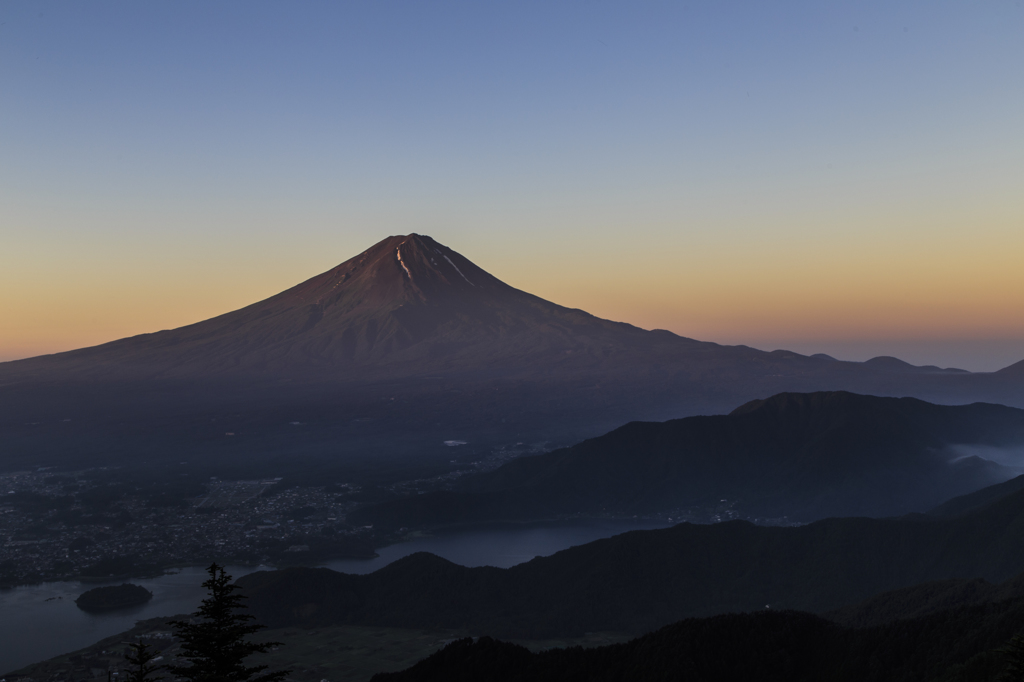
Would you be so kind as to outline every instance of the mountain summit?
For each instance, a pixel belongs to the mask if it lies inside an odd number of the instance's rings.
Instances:
[[[251,371],[294,374],[342,372],[347,375],[403,365],[415,375],[444,368],[477,369],[515,362],[563,363],[583,355],[598,355],[635,346],[651,334],[627,324],[606,321],[579,310],[565,308],[509,286],[453,250],[425,235],[390,236],[352,259],[279,294],[236,311],[180,328],[137,336],[89,348],[11,364],[57,364],[74,373],[141,371],[150,376],[193,374],[234,374]]]
[[[523,442],[567,444],[605,432],[632,420],[656,420],[725,412],[749,401],[785,391],[843,390],[876,395],[913,396],[940,403],[985,401],[1024,406],[1024,385],[1015,373],[974,374],[913,366],[893,360],[860,363],[691,340],[666,331],[649,331],[558,305],[503,283],[455,251],[424,235],[391,236],[334,268],[262,301],[185,327],[132,337],[88,348],[0,364],[0,440],[11,454],[0,466],[24,467],[65,460],[76,463],[125,461],[147,452],[148,461],[198,460],[213,463],[236,461],[250,477],[259,451],[268,471],[281,475],[280,452],[337,461],[345,453],[364,458],[371,452],[421,457],[427,442],[436,444],[436,457],[451,461],[445,441],[466,441],[479,448]]]

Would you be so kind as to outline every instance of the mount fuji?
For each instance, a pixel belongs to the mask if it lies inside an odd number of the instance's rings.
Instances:
[[[649,331],[558,305],[503,283],[454,250],[424,235],[391,236],[338,266],[263,301],[186,327],[135,336],[88,348],[0,364],[0,436],[7,445],[0,455],[0,468],[48,465],[149,464],[197,460],[214,469],[237,467],[273,471],[310,463],[368,462],[374,459],[477,457],[499,444],[529,443],[568,444],[635,420],[657,420],[727,412],[745,402],[787,391],[844,390],[877,395],[912,396],[939,403],[994,402],[1024,407],[1024,379],[1017,368],[986,374],[913,366],[889,357],[860,363],[697,341],[662,330]],[[470,446],[454,451],[443,442],[467,441]]]

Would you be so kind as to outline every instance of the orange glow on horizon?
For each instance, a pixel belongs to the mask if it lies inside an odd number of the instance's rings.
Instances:
[[[844,342],[877,339],[1024,339],[1024,318],[1010,312],[1024,310],[1024,269],[1015,267],[1020,248],[984,249],[984,253],[922,254],[910,259],[897,251],[878,254],[848,253],[843,257],[770,249],[703,258],[698,254],[618,252],[613,258],[593,251],[570,263],[560,259],[558,252],[529,259],[529,269],[519,269],[514,258],[487,258],[471,258],[512,285],[561,304],[646,328],[663,328],[691,338],[767,347],[777,340],[799,339]],[[37,283],[30,295],[0,298],[0,314],[6,322],[0,333],[0,359],[8,360],[88,346],[129,336],[182,326],[233,310],[291,287],[314,273],[304,264],[255,267],[238,261],[232,267],[194,267],[189,276],[175,279],[173,267],[160,267],[157,276],[111,271],[102,276],[70,273],[83,279],[77,286],[58,280]]]

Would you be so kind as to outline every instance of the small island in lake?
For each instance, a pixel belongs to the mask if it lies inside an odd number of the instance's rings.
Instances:
[[[123,584],[119,586],[98,587],[84,592],[76,601],[76,605],[82,610],[92,612],[114,610],[143,604],[149,601],[153,596],[152,592],[143,587],[132,584]]]

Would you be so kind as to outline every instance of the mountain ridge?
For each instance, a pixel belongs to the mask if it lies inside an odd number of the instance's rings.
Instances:
[[[832,516],[885,516],[925,511],[954,496],[965,494],[1012,476],[1012,470],[976,457],[961,457],[951,448],[975,444],[1002,448],[1024,444],[1024,410],[981,403],[962,406],[942,406],[911,398],[887,398],[840,392],[786,393],[746,403],[726,415],[689,417],[659,423],[635,422],[569,447],[542,454],[520,457],[491,472],[461,479],[446,492],[418,495],[356,510],[351,518],[388,527],[417,527],[470,521],[541,519],[568,515],[641,514],[663,513],[677,517],[679,510],[729,501],[731,510],[749,518],[782,518],[805,521]]]
[[[1019,491],[978,512],[950,519],[915,515],[895,519],[832,518],[797,527],[765,527],[738,520],[709,525],[681,524],[661,530],[635,531],[581,545],[505,569],[489,567],[465,568],[428,553],[412,554],[368,575],[350,575],[316,567],[259,572],[238,579],[254,615],[273,627],[296,626],[312,627],[336,623],[415,627],[460,627],[502,636],[543,637],[595,631],[641,632],[685,618],[772,608],[827,613],[882,593],[938,580],[979,578],[992,582],[1006,582],[1024,572],[1024,491]]]

